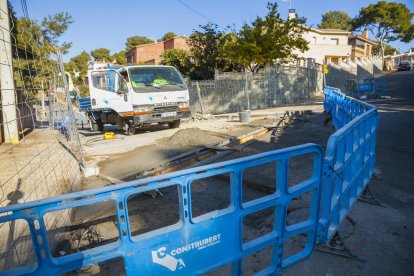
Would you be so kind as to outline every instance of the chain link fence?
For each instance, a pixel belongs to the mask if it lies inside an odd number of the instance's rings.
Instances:
[[[195,81],[190,81],[189,84],[190,101],[193,112],[217,114],[236,112],[244,110],[253,110],[308,103],[317,100],[322,93],[323,85],[323,78],[321,65],[317,64],[311,64],[307,67],[295,66],[280,66],[266,67],[263,71],[254,74],[250,73],[229,72],[223,73],[216,73],[215,80]]]
[[[16,18],[8,9],[6,0],[0,0],[0,79],[1,83],[0,124],[0,207],[56,196],[79,190],[81,178],[80,169],[83,165],[83,156],[76,124],[73,119],[74,113],[68,93],[68,87],[61,56],[58,48],[47,43],[35,21],[25,17]],[[2,237],[0,244],[0,266],[2,270],[33,263],[33,250],[28,225],[25,220],[11,221],[0,222],[0,233]],[[69,217],[68,212],[61,212],[59,216],[49,216],[45,222],[48,227],[64,226]],[[8,214],[1,214],[3,218]]]

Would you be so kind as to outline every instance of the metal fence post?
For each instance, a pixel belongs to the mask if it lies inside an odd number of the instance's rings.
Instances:
[[[198,97],[200,104],[201,109],[201,113],[204,114],[204,108],[202,100],[201,91],[199,84],[199,82],[196,82],[196,88]]]
[[[246,98],[247,104],[247,110],[250,110],[250,101],[249,96],[247,91],[248,89],[248,82],[247,69],[245,69],[245,81],[244,90]]]
[[[59,69],[62,75],[62,77],[66,98],[70,127],[70,137],[72,141],[74,139],[78,146],[80,157],[79,155],[80,159],[79,161],[80,163],[83,168],[85,167],[85,162],[83,154],[83,152],[79,135],[77,127],[75,112],[74,111],[70,97],[68,82],[67,83],[66,75],[61,54],[60,50],[58,50],[57,53],[58,61],[59,65]]]

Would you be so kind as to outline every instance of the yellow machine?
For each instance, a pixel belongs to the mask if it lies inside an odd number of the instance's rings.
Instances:
[[[115,137],[115,133],[113,132],[105,132],[104,135],[104,139],[107,140],[113,140]]]

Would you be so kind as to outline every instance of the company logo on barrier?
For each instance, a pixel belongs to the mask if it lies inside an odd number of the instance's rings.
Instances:
[[[165,267],[171,271],[175,271],[184,267],[185,267],[185,263],[182,259],[178,259],[166,253],[166,247],[161,247],[156,251],[152,251],[152,259],[154,263],[161,265]]]
[[[189,251],[196,249],[198,250],[202,250],[206,248],[217,244],[221,242],[221,234],[217,234],[189,244],[184,246],[172,249],[168,254],[166,247],[161,247],[155,251],[151,251],[153,264],[154,263],[161,265],[165,267],[171,271],[175,271],[181,269],[185,267],[184,261],[180,258],[176,258],[175,256],[183,253]]]

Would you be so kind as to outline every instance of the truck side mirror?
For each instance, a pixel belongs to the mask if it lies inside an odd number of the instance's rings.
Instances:
[[[128,87],[126,83],[123,79],[120,79],[118,87],[117,92],[118,95],[127,94],[128,92]]]

